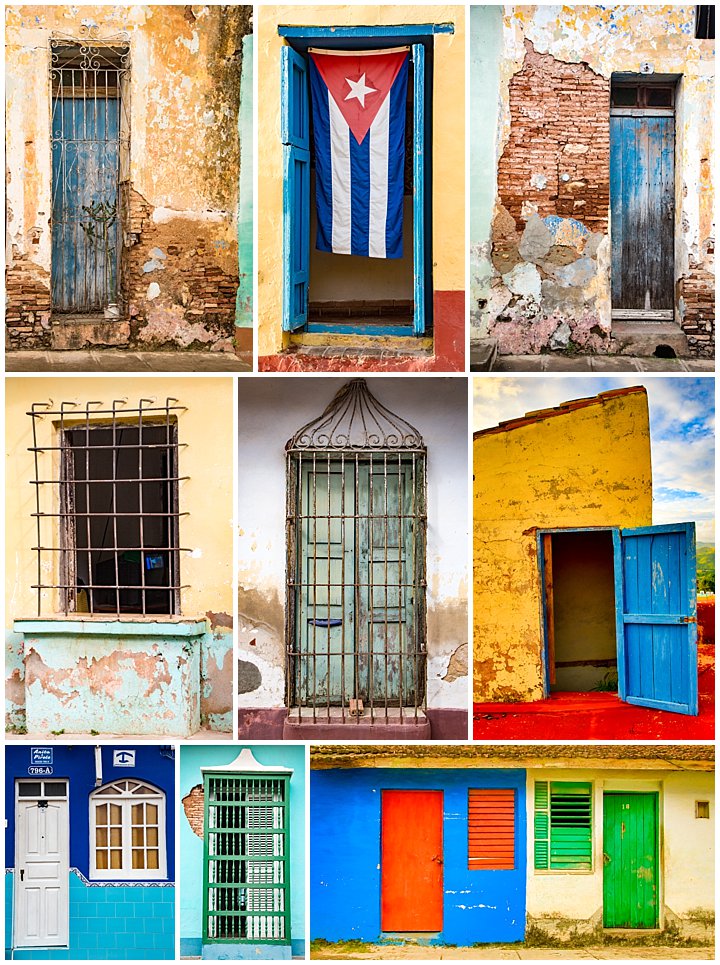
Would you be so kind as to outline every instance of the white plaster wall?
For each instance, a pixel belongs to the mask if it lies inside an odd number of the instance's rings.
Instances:
[[[587,920],[603,908],[603,822],[602,799],[604,790],[660,791],[659,809],[661,885],[661,905],[682,916],[695,909],[713,910],[714,857],[713,846],[714,819],[695,819],[695,800],[709,800],[712,814],[714,809],[713,775],[700,772],[660,772],[652,770],[624,770],[556,769],[527,769],[528,875],[527,912],[532,918],[559,917],[575,920]],[[559,781],[594,781],[593,810],[593,870],[589,872],[534,871],[534,785],[536,780]]]
[[[285,513],[286,507],[285,443],[302,425],[318,416],[350,377],[296,377],[285,375],[239,380],[239,561],[238,576],[240,603],[239,630],[240,659],[257,664],[264,679],[261,688],[239,696],[241,707],[281,707],[284,702],[284,642],[282,631],[284,616],[286,551]],[[467,676],[444,681],[452,655],[467,642],[467,542],[468,468],[467,381],[462,378],[368,376],[367,382],[379,401],[419,429],[428,449],[427,607],[428,611],[428,706],[464,708],[467,704]]]

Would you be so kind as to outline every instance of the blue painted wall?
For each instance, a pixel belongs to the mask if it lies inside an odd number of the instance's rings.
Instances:
[[[89,881],[89,795],[95,788],[95,754],[93,745],[53,746],[53,779],[65,778],[69,780],[70,831],[69,947],[65,949],[35,949],[12,952],[15,959],[74,960],[123,960],[173,959],[175,955],[174,928],[175,876],[175,762],[159,747],[150,745],[130,747],[120,744],[102,748],[103,783],[132,778],[148,781],[166,793],[166,835],[168,878],[157,882],[129,883]],[[5,847],[6,867],[13,870],[15,839],[15,779],[29,778],[30,745],[6,747],[5,811],[7,820]],[[10,869],[5,876],[5,924],[6,946],[10,949],[12,940],[12,902],[14,875]],[[137,765],[133,768],[112,767],[112,753],[114,748],[135,749]]]
[[[203,842],[192,830],[182,807],[182,799],[197,785],[202,785],[201,767],[232,763],[243,747],[233,744],[210,746],[206,745],[182,746],[180,753],[180,909],[180,955],[200,955],[202,943]],[[278,745],[256,745],[251,748],[256,759],[263,765],[279,765],[294,768],[290,782],[290,856],[291,932],[293,955],[305,956],[305,801],[306,792],[305,747],[291,744]]]
[[[359,769],[313,771],[311,777],[311,938],[332,941],[355,939],[374,942],[383,939],[380,917],[380,870],[381,790],[386,789],[430,789],[443,791],[444,886],[443,931],[429,938],[430,943],[467,945],[479,942],[522,942],[525,930],[526,852],[525,770]],[[515,869],[502,871],[468,870],[468,790],[472,788],[514,788],[516,792]]]

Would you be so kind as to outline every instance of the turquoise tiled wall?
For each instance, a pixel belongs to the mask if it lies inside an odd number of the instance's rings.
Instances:
[[[70,873],[70,944],[68,949],[46,949],[18,950],[13,953],[13,959],[54,960],[95,960],[104,959],[145,960],[174,959],[174,909],[175,889],[171,887],[131,887],[125,886],[95,887],[86,885],[76,874]],[[12,927],[12,895],[13,875],[6,874],[6,936],[10,936]]]

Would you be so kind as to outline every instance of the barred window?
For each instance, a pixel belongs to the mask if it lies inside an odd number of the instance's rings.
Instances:
[[[108,784],[90,794],[90,817],[91,851],[90,878],[112,879],[117,878],[161,879],[166,877],[165,812],[165,796],[163,792],[145,782],[126,780]]]
[[[288,703],[298,717],[344,719],[418,716],[425,699],[425,611],[426,449],[418,430],[389,410],[372,395],[363,379],[347,382],[320,417],[300,429],[288,443],[288,619],[287,623]]]
[[[134,409],[114,401],[109,409],[102,403],[88,403],[85,407],[63,402],[58,410],[37,402],[32,409],[36,499],[38,575],[38,612],[40,616],[43,590],[58,590],[59,606],[63,613],[169,615],[180,613],[179,533],[178,464],[179,445],[177,415],[183,408],[168,398],[163,406],[145,399]],[[51,418],[56,431],[55,444],[49,445],[39,438],[38,421]],[[57,452],[56,471],[49,475],[43,470],[51,464],[44,456]],[[53,490],[52,506],[48,490]],[[52,573],[51,582],[43,578]]]

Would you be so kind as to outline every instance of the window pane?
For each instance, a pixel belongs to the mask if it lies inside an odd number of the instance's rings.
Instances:
[[[96,845],[98,846],[107,847],[108,839],[107,828],[102,827],[98,827],[96,830]]]
[[[143,804],[136,804],[132,806],[132,825],[141,825],[143,822]]]
[[[140,846],[144,845],[144,828],[140,827],[132,827],[132,846]]]
[[[636,106],[637,100],[637,88],[633,87],[615,87],[612,92],[612,98],[613,106],[624,107],[632,107]]]
[[[46,782],[44,784],[44,795],[47,797],[54,797],[65,796],[66,792],[66,786],[65,782]]]
[[[111,804],[110,807],[110,823],[114,825],[119,825],[122,823],[121,816],[122,814],[121,805]]]
[[[118,827],[112,827],[110,830],[110,844],[115,847],[122,847],[122,828]]]
[[[646,90],[646,105],[652,107],[672,107],[672,89],[659,87],[648,87]]]
[[[96,865],[98,870],[107,870],[108,866],[108,855],[106,851],[102,850],[98,850],[96,853]]]
[[[41,782],[23,782],[19,784],[19,797],[41,797]]]
[[[133,869],[145,869],[144,856],[144,851],[141,849],[133,849],[132,854],[132,865]]]
[[[146,804],[146,824],[158,824],[158,806],[154,804]]]
[[[111,850],[110,854],[111,856],[110,868],[114,870],[120,870],[122,867],[122,850]]]
[[[146,832],[147,838],[147,845],[153,847],[157,847],[158,843],[158,831],[157,827],[149,827]]]
[[[147,852],[147,865],[148,869],[157,870],[159,867],[159,851],[154,849]]]

